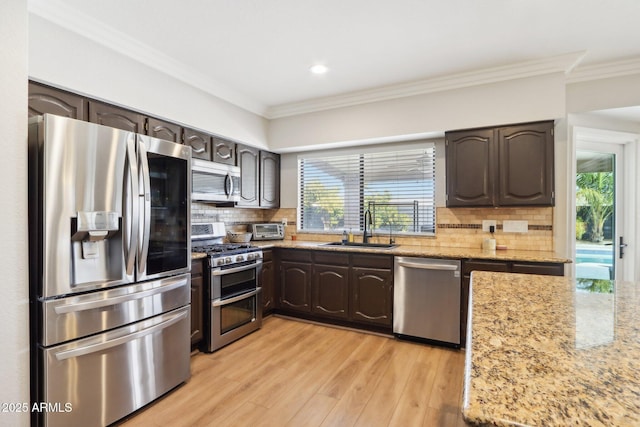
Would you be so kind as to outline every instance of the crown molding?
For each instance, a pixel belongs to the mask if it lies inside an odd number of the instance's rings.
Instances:
[[[640,58],[633,58],[629,59],[578,67],[567,77],[567,83],[569,84],[601,79],[630,75],[635,74],[640,74]]]
[[[266,118],[273,119],[342,107],[412,96],[498,82],[536,76],[552,73],[569,73],[582,59],[587,52],[575,52],[546,58],[450,75],[366,90],[300,102],[284,104],[267,108]]]
[[[265,116],[266,106],[214,80],[210,77],[191,68],[161,52],[93,18],[70,7],[66,4],[57,0],[28,0],[28,12],[36,15],[69,31],[73,32],[167,75],[171,76],[182,82],[206,92],[233,105],[261,116]]]
[[[576,52],[535,60],[421,80],[303,101],[272,106],[267,106],[229,87],[149,46],[95,19],[72,8],[58,0],[28,0],[28,11],[33,14],[125,56],[240,108],[269,119],[273,119],[338,108],[462,88],[554,73],[564,73],[568,84],[640,73],[640,58],[636,58],[586,66],[578,66],[587,52]]]

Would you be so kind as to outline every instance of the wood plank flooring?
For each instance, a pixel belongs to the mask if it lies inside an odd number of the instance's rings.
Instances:
[[[265,319],[262,329],[212,354],[198,353],[191,358],[192,377],[187,383],[121,424],[125,427],[148,426],[341,426],[430,426],[465,426],[460,410],[464,364],[464,352],[397,340],[391,338],[271,316]]]

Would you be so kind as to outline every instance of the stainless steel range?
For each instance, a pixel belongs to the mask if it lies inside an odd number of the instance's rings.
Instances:
[[[207,253],[209,283],[205,288],[204,331],[206,351],[212,352],[260,328],[262,323],[261,289],[258,284],[258,278],[262,268],[262,250],[247,243],[223,243],[225,228],[223,223],[192,224],[192,252]]]

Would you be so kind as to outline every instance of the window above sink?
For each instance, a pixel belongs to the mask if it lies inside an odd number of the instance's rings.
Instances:
[[[345,231],[362,232],[364,228],[364,215],[367,210],[371,213],[373,234],[403,235],[435,235],[435,144],[431,141],[424,141],[409,148],[387,147],[385,152],[379,148],[374,152],[355,152],[350,150],[344,154],[333,152],[302,154],[298,157],[300,195],[298,205],[300,230],[314,232],[340,232]]]

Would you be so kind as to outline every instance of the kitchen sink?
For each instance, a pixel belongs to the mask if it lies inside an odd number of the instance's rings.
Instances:
[[[397,246],[396,244],[372,243],[352,242],[345,242],[347,243],[339,242],[332,242],[321,245],[324,246],[335,246],[354,247],[369,248],[388,249],[393,248]]]

